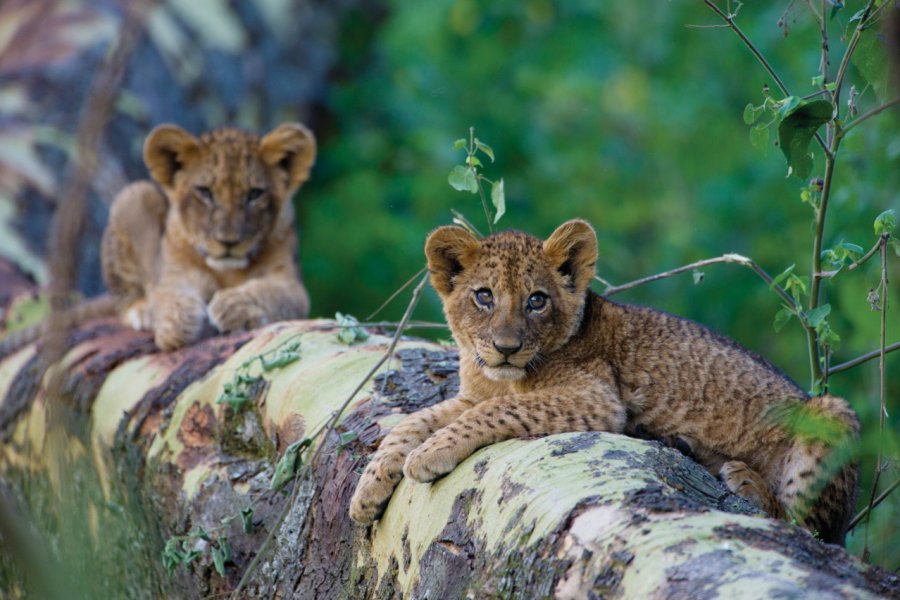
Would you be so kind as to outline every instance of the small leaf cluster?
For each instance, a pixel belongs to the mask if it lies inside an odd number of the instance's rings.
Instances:
[[[340,329],[337,334],[338,339],[343,343],[347,345],[352,345],[357,342],[365,341],[370,337],[369,333],[364,327],[360,326],[358,319],[352,315],[336,312],[335,316],[335,320]]]
[[[474,136],[474,128],[470,128],[470,135],[468,139],[464,138],[457,139],[453,145],[454,150],[465,150],[466,154],[464,164],[455,166],[448,176],[448,182],[453,189],[481,195],[489,225],[492,226],[498,222],[505,212],[505,191],[503,178],[493,182],[478,171],[484,166],[478,153],[494,162],[494,153],[492,148],[481,140]],[[491,188],[491,202],[495,211],[492,218],[486,204],[482,187],[482,182],[489,184]]]
[[[300,339],[290,339],[275,349],[253,357],[237,368],[231,380],[225,383],[222,392],[216,400],[217,404],[227,404],[236,411],[242,409],[253,398],[253,387],[263,379],[263,374],[288,365],[300,359]],[[262,372],[251,375],[251,369],[258,360]]]
[[[274,491],[279,491],[296,476],[302,466],[302,454],[312,443],[312,438],[303,438],[287,447],[283,455],[276,465],[270,487]]]
[[[788,96],[778,102],[770,96],[766,96],[764,102],[758,106],[749,103],[744,109],[743,118],[747,125],[751,125],[750,136],[751,145],[760,150],[766,151],[769,143],[771,126],[777,126],[777,144],[782,150],[788,165],[788,173],[805,180],[812,171],[813,159],[809,146],[817,130],[833,119],[833,107],[830,101],[822,100],[809,100],[794,96]],[[765,113],[769,113],[769,118],[760,120]]]
[[[179,566],[186,568],[191,563],[208,551],[211,556],[215,570],[221,576],[225,577],[225,563],[232,561],[232,553],[227,536],[214,536],[201,526],[196,526],[185,536],[174,536],[168,539],[162,552],[162,562],[170,577]],[[223,519],[223,525],[227,525],[231,518]]]

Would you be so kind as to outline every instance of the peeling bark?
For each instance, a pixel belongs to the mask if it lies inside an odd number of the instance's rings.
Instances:
[[[54,368],[63,376],[60,398],[46,398],[47,379],[33,346],[0,360],[0,478],[34,526],[48,541],[64,582],[86,597],[195,598],[232,592],[269,533],[278,527],[242,598],[633,598],[798,597],[851,598],[900,597],[900,580],[894,575],[858,562],[838,547],[822,544],[802,529],[766,518],[688,458],[656,443],[606,433],[581,433],[503,442],[479,451],[434,485],[402,481],[381,520],[369,529],[353,525],[345,512],[360,470],[384,433],[404,414],[453,396],[458,388],[456,351],[423,341],[403,340],[394,358],[358,395],[335,431],[316,440],[322,449],[308,479],[275,492],[269,488],[277,460],[289,445],[315,433],[386,350],[390,339],[378,334],[351,348],[337,341],[337,328],[329,321],[280,323],[249,334],[217,337],[168,355],[154,352],[149,335],[126,330],[111,321],[97,321],[68,334],[66,357]],[[202,526],[213,541],[195,540],[201,555],[169,577],[159,559],[166,540]],[[247,388],[249,403],[238,412],[215,400],[240,369],[264,377]],[[31,589],[10,555],[0,552],[0,591],[13,598]],[[263,373],[254,357],[299,340],[300,360]],[[223,577],[217,573],[211,548],[225,537],[232,552]],[[250,505],[254,509],[246,528],[239,514]]]

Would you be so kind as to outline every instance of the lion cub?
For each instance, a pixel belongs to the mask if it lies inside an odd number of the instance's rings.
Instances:
[[[109,223],[103,235],[101,256],[104,279],[125,321],[137,329],[153,330],[157,347],[169,351],[199,340],[209,324],[221,332],[252,328],[277,320],[306,317],[309,305],[308,294],[301,281],[295,259],[297,245],[291,196],[308,177],[317,152],[313,134],[301,124],[288,122],[262,137],[236,129],[221,129],[196,137],[173,125],[161,125],[152,131],[144,144],[144,160],[154,181],[135,182],[120,192],[111,206]]]
[[[646,431],[655,438],[688,442],[693,455],[732,490],[754,502],[773,516],[794,518],[829,542],[841,542],[855,499],[857,467],[845,466],[835,474],[827,472],[828,441],[812,436],[793,436],[783,417],[799,409],[834,419],[843,435],[855,435],[859,426],[854,412],[843,400],[830,396],[809,398],[795,383],[764,360],[698,324],[653,309],[614,303],[588,289],[597,257],[597,237],[588,222],[574,220],[561,225],[545,242],[518,232],[503,232],[479,241],[457,226],[440,227],[429,236],[425,247],[432,284],[442,299],[445,314],[460,351],[460,395],[408,416],[386,436],[361,477],[350,505],[350,517],[363,524],[378,518],[403,474],[418,482],[430,482],[447,473],[480,447],[510,438],[578,431]]]

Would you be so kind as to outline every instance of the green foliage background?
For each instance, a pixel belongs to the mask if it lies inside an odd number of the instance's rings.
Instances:
[[[753,149],[741,114],[747,103],[761,104],[764,84],[776,89],[754,58],[729,29],[687,27],[721,24],[700,2],[637,3],[441,0],[392,0],[376,27],[367,14],[353,13],[343,21],[341,66],[325,101],[319,163],[299,200],[302,259],[315,315],[332,316],[337,310],[365,317],[423,265],[422,245],[428,230],[451,221],[450,208],[459,209],[480,227],[485,224],[477,197],[450,189],[446,175],[465,155],[451,146],[474,125],[478,137],[492,145],[498,159],[484,173],[506,181],[507,214],[499,225],[546,236],[564,219],[581,216],[596,225],[600,240],[599,275],[618,284],[704,258],[735,252],[751,257],[773,276],[796,262],[798,274],[809,274],[813,233],[812,212],[799,198],[806,183],[789,176],[779,148]],[[807,343],[795,319],[776,335],[771,323],[780,301],[749,269],[720,264],[706,269],[704,281],[696,286],[689,274],[644,286],[617,298],[649,305],[703,322],[768,357],[803,385],[809,385]],[[886,208],[900,209],[900,110],[878,116],[852,132],[842,145],[823,247],[828,248],[844,240],[869,249],[875,242],[872,220]],[[747,3],[737,20],[797,96],[811,93],[820,58],[820,33],[801,2],[784,14],[787,3]],[[843,339],[835,363],[877,348],[880,316],[866,302],[867,292],[878,284],[879,267],[876,260],[825,285],[823,302],[832,304],[831,323]],[[876,360],[832,378],[832,392],[849,398],[865,423],[862,499],[868,498],[877,439],[878,364]],[[900,564],[900,493],[878,508],[868,539],[877,561],[891,569]],[[896,479],[900,354],[888,359],[888,456],[894,457],[883,481]],[[900,339],[900,259],[891,257],[888,343]],[[856,0],[830,21],[832,77],[845,47],[839,33],[863,3]],[[862,112],[879,103],[853,65],[849,78],[862,91],[859,102]],[[440,319],[439,302],[431,293],[416,312],[418,318]],[[406,302],[397,299],[386,317],[399,319]],[[862,526],[850,540],[851,549],[862,549]],[[822,156],[816,155],[812,176],[821,176]]]

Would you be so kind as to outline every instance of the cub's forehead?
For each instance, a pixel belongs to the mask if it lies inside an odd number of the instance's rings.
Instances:
[[[494,283],[502,283],[513,289],[522,286],[529,287],[547,278],[549,270],[544,263],[541,240],[520,232],[510,231],[493,235],[481,241],[475,273],[485,275]]]
[[[258,156],[260,138],[257,134],[234,128],[223,128],[206,133],[199,137],[202,166],[200,174],[211,183],[234,185],[261,184],[265,181],[264,167]]]

